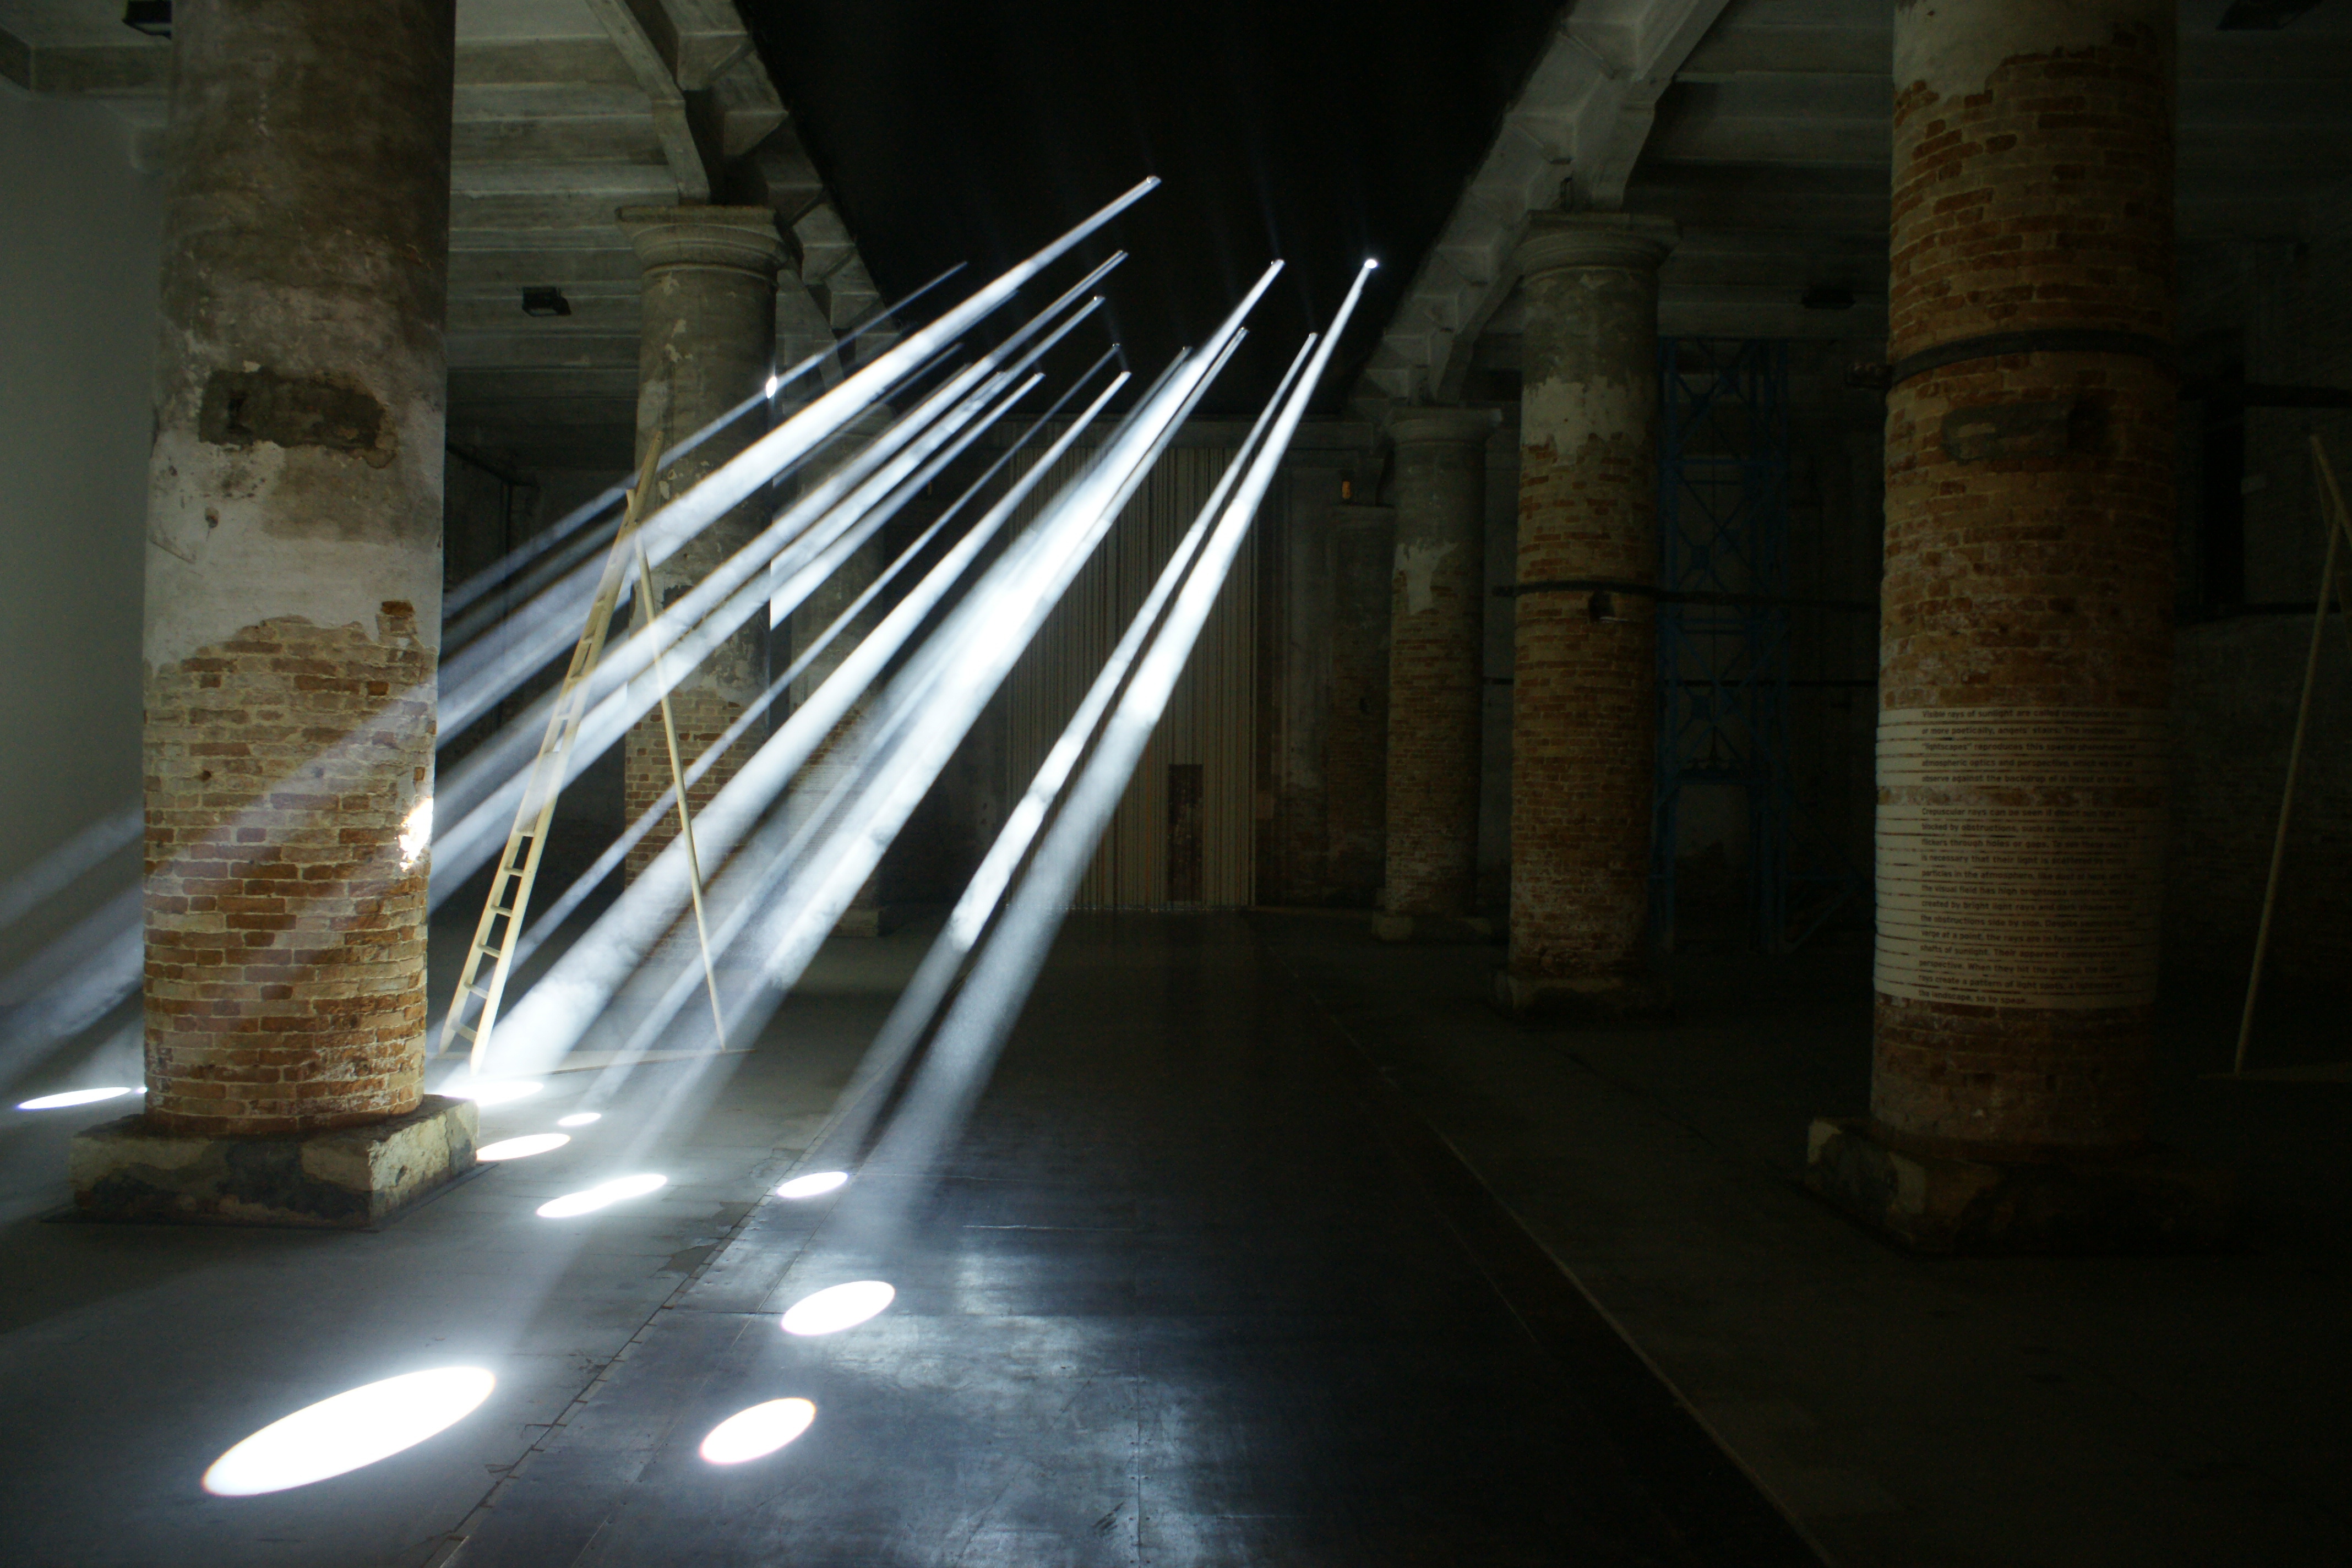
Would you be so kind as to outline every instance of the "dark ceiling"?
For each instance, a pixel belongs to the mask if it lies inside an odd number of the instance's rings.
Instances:
[[[1107,318],[1145,381],[1181,345],[1199,342],[1273,257],[1286,271],[1252,319],[1253,337],[1203,411],[1241,415],[1265,397],[1305,332],[1326,323],[1364,256],[1383,261],[1317,401],[1333,410],[1495,133],[1559,11],[1559,0],[1325,0],[1082,5],[1037,0],[743,0],[767,62],[886,299],[898,296],[960,260],[984,277],[1017,260],[1149,174],[1165,184],[1101,236],[1087,259],[1124,247],[1132,257],[1106,284]],[[1073,368],[1099,354],[1106,340],[1087,327],[1060,353]]]

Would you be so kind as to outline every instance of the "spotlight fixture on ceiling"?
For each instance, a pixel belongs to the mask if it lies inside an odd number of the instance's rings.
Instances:
[[[571,303],[560,288],[550,286],[524,288],[521,296],[521,305],[524,314],[535,317],[568,317],[573,312]]]
[[[127,0],[122,19],[125,26],[150,37],[169,39],[173,33],[173,0]]]
[[[1854,290],[1843,285],[1825,284],[1808,287],[1801,298],[1801,305],[1808,310],[1842,310],[1853,309],[1856,301]]]

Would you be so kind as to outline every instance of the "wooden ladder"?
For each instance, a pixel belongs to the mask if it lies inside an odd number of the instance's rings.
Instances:
[[[634,557],[641,619],[648,626],[659,609],[648,558],[637,531],[664,441],[658,435],[650,441],[580,638],[555,698],[541,746],[534,761],[440,1035],[436,1055],[446,1054],[458,1036],[471,1042],[470,1072],[481,1075],[571,752],[588,711],[587,679],[602,654],[620,593]],[[674,719],[656,649],[648,674],[662,691],[659,704],[680,826],[688,857],[692,906],[718,1037],[716,1049],[725,1048],[725,1026],[704,915],[703,887]],[[475,999],[482,1003],[478,1020],[469,1027],[464,1018]],[[479,981],[485,959],[491,961],[488,984]]]

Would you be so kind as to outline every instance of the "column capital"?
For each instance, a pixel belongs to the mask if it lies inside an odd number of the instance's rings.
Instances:
[[[798,265],[797,247],[781,233],[772,209],[751,206],[679,205],[624,207],[615,212],[616,221],[634,247],[642,268],[647,271],[676,267],[719,268],[753,273],[772,279],[786,267]]]
[[[1499,410],[1489,408],[1429,407],[1402,407],[1391,412],[1386,428],[1391,440],[1398,445],[1433,443],[1484,443],[1502,421]]]
[[[1609,268],[1654,270],[1680,238],[1679,226],[1671,219],[1653,216],[1619,213],[1538,213],[1530,217],[1514,258],[1523,277],[1567,268]]]

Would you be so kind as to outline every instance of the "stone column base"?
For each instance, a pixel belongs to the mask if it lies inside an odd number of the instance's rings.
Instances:
[[[79,1133],[72,1142],[68,1163],[77,1215],[83,1219],[362,1229],[392,1217],[474,1168],[478,1111],[473,1101],[426,1095],[410,1113],[365,1125],[306,1134],[247,1137],[207,1136],[154,1131],[137,1114]]]
[[[1504,970],[1495,975],[1495,1002],[1499,1010],[1517,1019],[1556,1018],[1576,1021],[1601,1021],[1663,1015],[1671,1011],[1670,992],[1664,978],[1650,975],[1564,976],[1529,975]]]
[[[1414,942],[1449,944],[1482,943],[1491,941],[1496,933],[1493,921],[1480,917],[1381,913],[1371,922],[1372,935],[1381,942],[1395,943]]]
[[[2121,1158],[2024,1163],[1994,1163],[1898,1151],[1882,1141],[1864,1119],[1822,1119],[1811,1122],[1805,1179],[1812,1191],[1905,1247],[1922,1253],[2067,1254],[2198,1251],[2217,1247],[2228,1238],[2231,1182],[2228,1174],[2160,1147]]]

